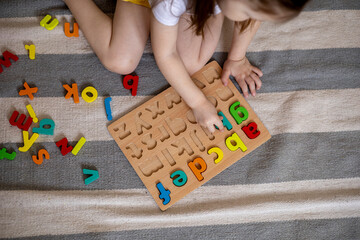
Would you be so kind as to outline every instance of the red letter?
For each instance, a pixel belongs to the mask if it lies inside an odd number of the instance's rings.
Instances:
[[[260,131],[257,130],[257,124],[254,122],[249,123],[247,126],[242,127],[242,129],[246,135],[247,135],[249,139],[253,139],[257,137],[259,134],[260,136]]]
[[[125,89],[131,90],[132,96],[136,96],[137,92],[138,83],[139,77],[137,76],[136,76],[129,75],[125,76],[123,80],[123,84]],[[129,85],[129,81],[131,81],[132,79],[132,83],[133,84]]]
[[[14,60],[16,62],[19,58],[15,55],[9,52],[10,51],[5,51],[4,53],[3,51],[3,56],[4,60],[3,61],[0,57],[0,74],[1,72],[2,74],[3,70],[1,66],[2,65],[4,65],[6,67],[10,67],[11,65],[10,59]]]
[[[61,154],[64,156],[70,152],[72,151],[73,147],[71,146],[68,147],[67,144],[68,146],[68,142],[67,138],[63,138],[63,139],[57,142],[56,145],[56,146],[60,147],[61,151]]]
[[[17,121],[15,121],[17,118],[20,112],[14,111],[9,121],[12,126],[16,126],[20,129],[23,129],[24,131],[28,131],[29,128],[33,121],[31,117],[28,117],[27,121],[24,123],[26,116],[25,114],[21,114]]]

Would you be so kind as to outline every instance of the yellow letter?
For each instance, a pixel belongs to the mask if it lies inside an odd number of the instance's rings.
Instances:
[[[240,138],[237,134],[236,132],[226,139],[226,145],[230,151],[236,151],[239,147],[244,153],[247,149],[247,148]],[[233,145],[232,142],[233,140],[236,144],[237,145]]]
[[[23,147],[19,147],[19,151],[24,152],[28,151],[29,149],[33,144],[39,136],[39,134],[37,133],[33,133],[33,134],[29,140],[29,135],[28,131],[23,131],[23,135],[24,145]]]

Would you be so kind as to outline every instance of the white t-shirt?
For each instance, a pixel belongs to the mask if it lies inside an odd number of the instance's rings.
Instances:
[[[188,0],[164,0],[160,2],[157,5],[151,9],[156,19],[161,23],[168,26],[173,26],[177,24],[181,15],[185,13],[187,8]],[[221,12],[221,10],[217,4],[216,4],[214,9],[214,13],[215,15]],[[149,2],[152,7],[152,3],[154,2],[150,0]]]

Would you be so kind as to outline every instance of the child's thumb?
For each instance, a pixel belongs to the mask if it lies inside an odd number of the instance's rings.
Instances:
[[[227,86],[229,77],[230,75],[230,71],[228,70],[223,70],[221,78],[222,83],[226,86]]]

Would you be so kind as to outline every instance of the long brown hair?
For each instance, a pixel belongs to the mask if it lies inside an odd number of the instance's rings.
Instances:
[[[260,11],[273,16],[275,20],[282,21],[286,21],[291,19],[297,16],[301,11],[309,0],[245,0],[252,10],[256,11]],[[200,35],[204,36],[204,29],[206,25],[207,20],[214,14],[214,9],[217,1],[222,1],[220,0],[189,0],[188,3],[187,10],[192,9],[194,14],[191,17],[191,27],[193,27],[196,35]],[[244,21],[234,23],[240,27],[240,32],[244,31],[250,26],[256,22],[252,18]]]

